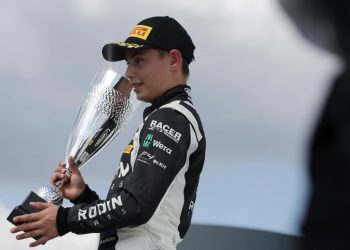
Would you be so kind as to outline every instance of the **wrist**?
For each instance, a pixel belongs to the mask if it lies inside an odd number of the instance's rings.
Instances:
[[[86,184],[84,182],[83,185],[76,190],[78,190],[73,198],[69,200],[77,200],[83,193],[86,188]]]
[[[98,195],[93,191],[90,188],[86,183],[84,187],[84,188],[80,195],[76,197],[76,199],[70,201],[75,205],[82,203],[90,203],[94,201],[95,200],[99,199]]]
[[[70,208],[65,208],[61,206],[59,206],[57,213],[56,221],[56,225],[57,231],[59,236],[62,236],[66,234],[70,231],[68,223],[68,216]]]

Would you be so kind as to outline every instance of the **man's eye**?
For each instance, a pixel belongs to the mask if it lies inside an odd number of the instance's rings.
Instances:
[[[141,58],[135,58],[135,63],[139,64],[140,63],[144,60]]]

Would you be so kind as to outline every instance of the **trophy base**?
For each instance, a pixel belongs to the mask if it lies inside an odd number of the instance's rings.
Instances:
[[[30,192],[26,199],[25,199],[21,205],[15,207],[8,217],[7,218],[8,221],[17,226],[24,223],[18,223],[13,221],[13,218],[17,216],[33,213],[38,212],[39,210],[32,207],[31,207],[29,203],[32,202],[45,202],[45,203],[47,202],[35,193],[34,192]],[[37,240],[41,237],[32,237]]]

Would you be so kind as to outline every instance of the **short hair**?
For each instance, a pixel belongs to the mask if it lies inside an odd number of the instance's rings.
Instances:
[[[186,78],[188,78],[190,73],[189,68],[189,64],[186,59],[182,58],[182,72]],[[157,50],[159,55],[162,57],[164,57],[168,52],[169,54],[169,51],[162,49],[155,49]]]

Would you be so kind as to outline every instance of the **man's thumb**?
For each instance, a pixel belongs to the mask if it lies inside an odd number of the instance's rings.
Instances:
[[[30,206],[32,206],[32,207],[37,209],[42,210],[50,206],[50,203],[38,202],[30,202]]]
[[[74,161],[73,157],[71,155],[68,159],[69,166],[71,167],[71,171],[73,172],[77,172],[78,170],[78,168],[75,162]]]

